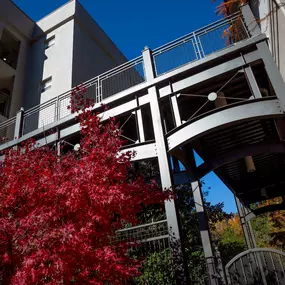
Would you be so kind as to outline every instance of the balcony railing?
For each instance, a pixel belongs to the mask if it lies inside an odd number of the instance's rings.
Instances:
[[[154,50],[153,52],[156,74],[158,76],[186,64],[203,58],[213,53],[228,47],[238,42],[250,37],[249,33],[242,18],[240,13],[236,13],[230,17],[220,20],[180,38]]]
[[[152,54],[152,57],[156,72],[157,77],[174,69],[186,64],[203,58],[213,53],[226,48],[238,42],[249,38],[250,34],[241,13],[239,12],[232,16],[222,19],[154,50]],[[132,60],[110,70],[85,82],[82,85],[86,90],[85,96],[92,99],[96,104],[105,99],[118,93],[145,82],[143,57],[140,56]],[[69,91],[56,97],[45,103],[34,107],[24,112],[23,135],[39,128],[55,122],[69,115],[71,111],[66,107],[69,106],[72,93],[75,89]],[[0,132],[3,127],[0,123]],[[14,57],[10,57],[13,63]]]

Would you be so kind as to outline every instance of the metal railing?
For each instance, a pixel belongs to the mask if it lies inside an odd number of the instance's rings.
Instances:
[[[153,51],[153,60],[157,76],[170,71],[192,61],[198,60],[212,53],[227,47],[247,38],[250,36],[240,13],[237,13],[232,16],[218,21],[167,44]],[[130,61],[125,63],[87,81],[80,86],[85,89],[85,96],[93,100],[94,103],[98,103],[105,99],[118,93],[145,82],[143,57],[140,56]],[[71,114],[69,107],[72,95],[76,88],[72,89],[42,104],[36,106],[24,112],[23,135],[39,128],[55,122]],[[0,131],[5,128],[5,124],[0,123]]]
[[[142,56],[141,56],[131,61],[127,62],[81,84],[81,88],[85,90],[84,96],[92,100],[92,102],[97,103],[115,94],[137,85],[145,81]],[[24,112],[23,135],[39,128],[55,122],[71,114],[71,110],[67,107],[70,107],[72,94],[78,90],[75,88],[65,93],[42,104],[36,106]],[[0,128],[1,130],[1,123]]]
[[[0,124],[0,144],[2,144],[10,141],[16,139],[15,136],[14,131],[15,133],[16,117],[13,117],[5,121]]]
[[[154,50],[153,53],[156,75],[158,76],[186,64],[200,59],[213,53],[223,49],[249,37],[250,36],[246,27],[240,11],[231,16],[220,20],[200,29],[167,44]]]
[[[149,242],[160,239],[169,239],[168,229],[167,224],[167,220],[161,220],[163,221],[159,221],[151,223],[141,225],[133,227],[127,228],[117,231],[117,237],[116,235],[117,240],[124,241],[132,241],[134,240],[138,242]]]
[[[119,241],[130,242],[130,248],[128,251],[128,255],[137,259],[143,260],[142,266],[140,270],[141,271],[141,275],[131,281],[131,284],[152,284],[175,285],[176,283],[174,276],[173,261],[171,252],[167,222],[165,219],[160,221],[154,222],[120,230],[117,233],[116,239]],[[122,281],[122,284],[130,284],[130,283]]]
[[[230,261],[228,263],[225,268],[228,282],[229,285],[233,284],[235,285],[250,284],[269,285],[274,285],[285,284],[285,253],[275,249],[265,248],[253,248],[239,254]]]

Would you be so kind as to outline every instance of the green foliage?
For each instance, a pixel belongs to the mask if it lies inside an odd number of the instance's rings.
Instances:
[[[171,257],[171,253],[170,249],[166,249],[160,252],[156,252],[147,257],[146,261],[145,261],[141,270],[143,274],[134,280],[134,284],[141,285],[146,285],[144,284],[153,285],[171,285],[175,284],[173,271],[171,270],[172,266]]]
[[[265,214],[255,218],[251,221],[254,232],[255,238],[257,245],[257,247],[268,247],[273,239],[271,235],[272,229],[272,224],[270,220],[269,219],[269,214]]]

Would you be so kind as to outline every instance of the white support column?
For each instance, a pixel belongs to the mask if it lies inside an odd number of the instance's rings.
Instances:
[[[150,107],[157,150],[157,154],[162,187],[164,190],[173,188],[172,178],[171,176],[169,159],[163,131],[163,123],[161,117],[157,90],[155,86],[148,88],[148,92],[150,100]],[[182,243],[180,235],[180,229],[178,221],[178,214],[174,200],[165,201],[165,208],[167,220],[173,259],[173,263],[177,285],[187,284],[188,275],[186,270],[187,266],[184,257]],[[152,60],[151,52],[147,47],[143,52],[144,65],[146,78],[148,80],[153,80],[155,76]]]
[[[17,112],[16,119],[14,134],[14,139],[18,139],[19,138],[22,136],[23,125],[24,115],[24,109],[22,108],[21,107],[20,111]]]
[[[180,126],[182,123],[180,114],[179,109],[178,103],[177,100],[177,95],[175,94],[171,96],[171,101],[173,112],[175,123],[176,127]]]
[[[141,109],[138,109],[136,112],[137,121],[138,127],[139,141],[142,142],[140,143],[145,142],[144,126],[143,125],[142,113]]]
[[[248,82],[250,88],[255,99],[256,98],[262,98],[262,96],[259,87],[257,83],[254,75],[250,66],[244,68],[244,72]]]

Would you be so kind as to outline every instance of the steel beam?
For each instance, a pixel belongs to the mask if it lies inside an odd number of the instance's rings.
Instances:
[[[240,42],[233,46],[208,56],[207,57],[193,63],[190,63],[176,69],[167,73],[156,78],[149,78],[146,82],[133,87],[105,99],[103,103],[107,105],[113,104],[113,106],[117,104],[123,105],[125,104],[120,104],[120,100],[129,100],[129,97],[132,96],[138,92],[145,92],[148,88],[157,84],[168,84],[170,79],[172,79],[176,76],[180,76],[182,73],[186,72],[195,67],[200,66],[207,63],[208,64],[213,61],[213,65],[215,65],[214,61],[224,55],[232,53],[242,49],[250,45],[256,44],[257,42],[264,41],[266,37],[264,35],[260,35],[253,38]],[[63,126],[73,123],[75,116],[73,113],[68,116],[63,118],[58,121],[48,125],[44,129],[40,128],[34,131],[23,136],[23,140],[17,140],[4,144],[0,146],[0,150],[3,150],[7,148],[12,147],[25,140],[42,134],[42,133],[51,129],[58,128],[60,129]],[[244,55],[246,62],[249,63],[255,61],[259,58],[259,54],[255,51]],[[139,98],[139,105],[147,104],[149,101],[146,95]],[[112,115],[116,115],[121,113],[122,108],[119,107],[118,109],[111,111]],[[206,70],[207,74],[211,76],[219,75],[210,71],[212,70]],[[96,103],[92,109],[97,109],[101,107],[101,103]],[[171,94],[170,90],[165,90],[167,94],[162,93],[161,96],[165,96]],[[221,68],[221,73],[226,71],[227,63],[224,67],[224,71],[223,72]],[[129,109],[133,109],[131,108],[132,103],[126,102],[129,103]],[[186,87],[183,82],[182,87]],[[231,60],[228,65],[231,65]],[[196,77],[199,78],[201,74]],[[124,106],[126,108],[128,104]],[[187,85],[187,82],[184,83]]]
[[[262,208],[258,208],[255,210],[253,210],[254,215],[256,216],[266,213],[277,211],[285,210],[285,206],[284,201],[283,203],[270,205],[261,207]]]
[[[135,153],[135,155],[132,159],[132,161],[144,160],[153,158],[157,157],[157,147],[155,143],[150,143],[146,144],[140,144],[135,146],[127,147],[129,148],[125,148],[120,152],[126,152],[130,151]]]
[[[150,100],[150,106],[155,139],[157,147],[157,154],[160,173],[161,183],[163,190],[169,189],[173,189],[173,184],[170,169],[169,158],[167,153],[167,149],[163,131],[163,124],[159,105],[157,88],[154,86],[148,89],[148,92]],[[187,273],[187,264],[184,257],[183,247],[180,232],[180,226],[178,220],[178,213],[175,202],[174,200],[169,200],[165,202],[165,208],[169,232],[175,273],[177,284],[187,284],[187,278],[189,278]],[[147,80],[151,80],[155,77],[154,68],[153,68],[151,51],[147,48],[143,52],[143,56],[145,69],[145,73]]]
[[[160,172],[161,184],[163,189],[172,189],[173,185],[171,176],[170,171],[169,158],[167,154],[166,144],[164,138],[162,123],[158,101],[157,92],[155,87],[149,88],[150,100],[150,105],[152,118],[155,137],[156,145],[160,147],[157,148],[157,154]],[[182,243],[180,235],[180,230],[178,222],[178,214],[174,200],[170,200],[165,202],[165,208],[167,219],[174,261],[175,273],[179,284],[186,284],[185,271],[186,273],[185,263],[183,254]],[[182,265],[182,270],[180,269]]]
[[[175,123],[176,128],[177,127],[181,125],[182,123],[177,100],[177,96],[175,94],[171,96],[171,103],[173,115]]]
[[[227,109],[222,110],[213,114],[211,114],[193,122],[190,121],[173,130],[168,137],[168,145],[170,151],[175,148],[181,146],[186,143],[197,138],[206,133],[213,132],[225,126],[248,120],[258,119],[263,118],[283,116],[283,112],[279,105],[279,101],[274,98],[267,98],[245,101],[247,102],[232,104],[227,106]]]
[[[281,108],[282,106],[282,110],[285,114],[285,96],[284,92],[285,88],[285,84],[281,75],[271,54],[269,50],[269,48],[266,42],[261,42],[257,44],[257,46],[258,50],[262,59],[264,63],[267,74],[271,82],[273,88],[280,102]]]
[[[245,75],[248,82],[248,84],[251,90],[252,94],[254,98],[262,98],[262,96],[259,87],[257,83],[254,75],[250,66],[244,68]]]
[[[174,82],[171,87],[168,85],[163,87],[159,90],[159,94],[160,98],[166,96],[171,95],[173,92],[178,93],[182,91],[186,88],[193,86],[202,82],[218,76],[225,73],[242,68],[245,64],[249,64],[254,62],[260,59],[260,54],[256,51],[251,52],[227,61],[223,63],[216,65],[213,67],[206,69],[200,72],[178,81]]]

